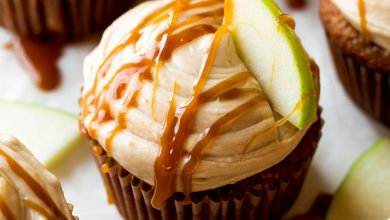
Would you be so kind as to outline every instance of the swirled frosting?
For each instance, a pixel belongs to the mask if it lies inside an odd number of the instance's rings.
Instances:
[[[224,12],[224,4],[222,0],[184,1],[159,1],[147,2],[127,12],[107,29],[99,45],[86,59],[84,65],[84,73],[85,81],[81,104],[82,112],[82,121],[89,135],[100,143],[107,152],[126,169],[139,178],[156,188],[157,193],[164,191],[160,196],[155,194],[156,200],[169,197],[172,192],[185,191],[190,187],[192,192],[211,189],[236,182],[269,168],[282,160],[293,151],[305,133],[307,129],[298,130],[286,121],[279,125],[275,124],[281,117],[273,111],[262,89],[238,56],[230,34],[222,23]],[[155,201],[154,206],[162,205]]]
[[[69,220],[74,219],[69,206],[66,202],[59,182],[57,178],[43,167],[33,156],[19,141],[12,137],[0,134],[0,219],[36,220],[57,219]]]
[[[388,51],[390,51],[390,0],[332,0],[333,2],[340,10],[349,22],[357,29],[361,31],[367,31],[369,36],[371,40]]]

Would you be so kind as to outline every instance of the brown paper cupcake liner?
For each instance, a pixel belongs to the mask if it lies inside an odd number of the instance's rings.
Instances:
[[[21,36],[28,36],[43,39],[56,37],[68,40],[84,36],[102,29],[111,23],[115,19],[129,8],[136,0],[0,0],[0,24],[14,33]]]
[[[366,112],[373,117],[387,126],[390,126],[390,73],[379,72],[367,67],[352,57],[344,53],[343,50],[328,38],[330,47],[337,70],[338,76],[344,88],[353,101]]]
[[[351,25],[345,17],[333,3],[329,0],[321,0],[321,6],[320,13],[322,21],[324,25],[330,47],[336,67],[338,76],[344,88],[353,101],[367,113],[385,125],[390,126],[390,53],[376,44],[369,41],[356,29]]]
[[[151,205],[151,201],[153,194],[153,187],[134,176],[119,165],[113,158],[109,158],[106,153],[96,141],[90,140],[90,146],[97,164],[99,168],[105,167],[109,169],[100,169],[102,175],[110,198],[117,206],[119,211],[124,218],[129,220],[146,219],[168,220],[175,219],[274,219],[280,219],[289,210],[299,193],[310,164],[312,157],[316,150],[321,134],[321,129],[323,122],[320,118],[309,130],[295,150],[286,158],[281,162],[274,166],[260,173],[245,179],[235,184],[225,186],[211,190],[199,192],[193,192],[190,196],[191,200],[185,200],[183,193],[176,193],[168,199],[161,210],[154,209]]]

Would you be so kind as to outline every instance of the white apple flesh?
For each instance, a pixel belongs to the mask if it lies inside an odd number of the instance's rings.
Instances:
[[[297,128],[303,128],[315,119],[317,110],[316,97],[313,76],[310,67],[309,59],[293,29],[286,23],[279,23],[280,16],[284,16],[282,12],[273,0],[232,0],[233,12],[233,21],[231,26],[231,30],[234,41],[240,57],[255,77],[264,91],[273,109],[280,114],[285,117]]]
[[[2,133],[14,136],[22,142],[33,154],[36,158],[48,168],[52,168],[57,163],[75,146],[82,141],[78,131],[78,122],[77,117],[64,111],[34,104],[16,102],[0,101],[0,133]]]
[[[327,220],[386,220],[390,218],[390,140],[386,139],[382,139],[375,145],[364,153],[354,164],[336,193],[327,214]]]

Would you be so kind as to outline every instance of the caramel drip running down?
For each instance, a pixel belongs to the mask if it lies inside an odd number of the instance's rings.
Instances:
[[[22,63],[30,74],[33,80],[38,87],[44,91],[48,91],[57,88],[60,83],[61,79],[60,71],[57,66],[57,62],[62,53],[63,45],[59,43],[37,42],[24,38],[14,37],[12,41],[12,46],[18,58]]]
[[[367,25],[366,7],[364,0],[358,0],[358,7],[360,16],[360,20],[363,37],[366,42],[368,42],[370,40],[370,36]]]
[[[16,175],[23,179],[26,184],[28,185],[38,198],[40,198],[52,211],[55,216],[59,219],[67,219],[63,212],[58,208],[56,204],[50,196],[40,184],[22,167],[7,154],[2,150],[0,148],[0,156],[4,158],[7,162],[9,166]],[[35,206],[35,207],[37,211],[42,210],[42,209],[39,205]],[[48,216],[46,215],[47,218],[52,219],[52,216]]]
[[[279,15],[277,19],[278,25],[278,31],[281,31],[282,26],[285,24],[286,24],[293,30],[295,30],[296,25],[295,21],[293,17],[287,14],[282,14],[280,15]]]
[[[217,135],[225,128],[226,128],[232,124],[242,116],[256,107],[260,97],[256,96],[247,102],[228,113],[219,119],[209,128],[203,133],[203,137],[195,146],[191,153],[190,153],[188,158],[183,169],[183,181],[185,193],[188,196],[191,192],[191,182],[192,174],[197,164],[199,163],[202,152],[212,143]]]
[[[170,134],[168,135],[163,135],[161,139],[161,149],[160,154],[156,160],[155,165],[155,192],[152,201],[153,207],[161,208],[166,200],[175,192],[176,186],[176,176],[180,162],[184,155],[183,147],[192,130],[197,109],[202,104],[200,99],[202,90],[205,83],[212,68],[218,47],[224,35],[226,34],[231,23],[230,8],[230,2],[226,0],[225,11],[225,22],[216,32],[213,38],[212,38],[208,52],[204,58],[204,61],[200,71],[199,77],[196,81],[192,90],[192,94],[188,101],[174,111],[168,111],[172,115],[168,115],[169,118],[174,117],[173,123],[167,124],[164,128],[163,134]],[[198,162],[192,161],[200,156],[201,150],[189,153],[190,155],[189,159],[184,164],[195,164]],[[213,132],[209,137],[215,136],[217,132]],[[192,171],[190,167],[187,172],[191,173]],[[198,146],[199,150],[203,148],[203,146]],[[185,189],[186,193],[190,191],[190,189]]]
[[[252,145],[255,140],[261,137],[274,129],[276,129],[282,126],[287,123],[294,113],[299,112],[302,108],[302,106],[305,101],[309,95],[310,94],[304,94],[299,101],[295,106],[293,110],[286,116],[279,120],[274,124],[268,128],[264,131],[255,136],[251,139],[249,140],[244,149],[244,150],[241,155],[241,160],[242,160],[249,147]]]
[[[0,207],[1,213],[5,216],[6,220],[17,220],[9,207],[5,201],[0,194]]]

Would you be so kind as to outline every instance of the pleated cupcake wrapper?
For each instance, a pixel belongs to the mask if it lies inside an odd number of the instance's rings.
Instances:
[[[360,62],[344,52],[336,43],[332,42],[331,37],[328,37],[328,40],[337,70],[338,77],[342,83],[344,88],[353,101],[366,112],[373,117],[387,126],[390,127],[390,73],[375,71],[361,64]]]
[[[42,38],[58,37],[69,40],[78,37],[84,36],[101,29],[108,25],[121,14],[130,7],[132,0],[0,0],[0,23],[6,28],[18,35]]]
[[[99,155],[93,154],[99,169],[103,166],[109,166],[108,173],[101,172],[109,195],[117,206],[119,211],[124,218],[129,220],[146,219],[166,220],[179,219],[280,219],[289,209],[297,197],[299,193],[314,153],[321,135],[321,129],[323,122],[320,118],[309,130],[297,148],[284,160],[278,164],[258,174],[241,181],[235,184],[222,187],[212,190],[191,193],[190,199],[186,200],[183,193],[176,193],[167,200],[165,206],[160,210],[154,209],[151,205],[151,201],[153,194],[153,188],[149,185],[131,174],[119,165],[113,158],[109,158],[104,151]],[[92,140],[90,142],[91,150],[95,147],[100,147],[96,141]]]

